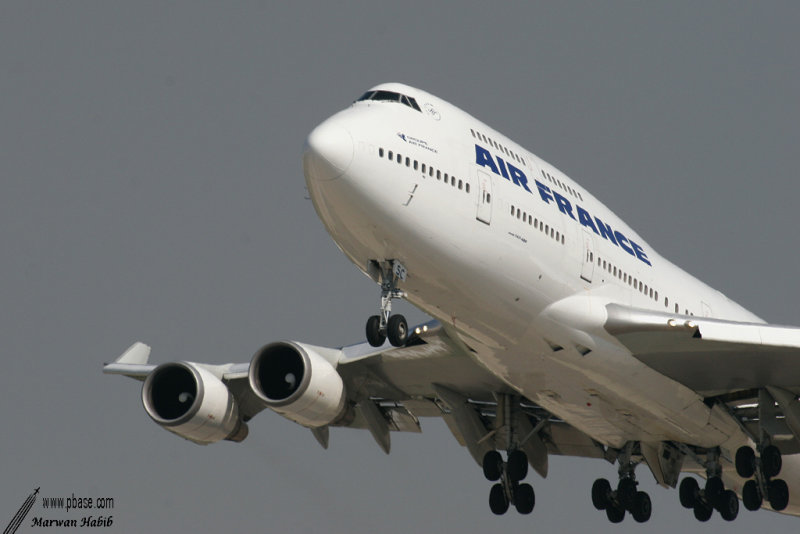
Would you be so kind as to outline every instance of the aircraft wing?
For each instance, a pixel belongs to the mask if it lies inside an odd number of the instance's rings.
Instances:
[[[609,303],[605,330],[627,347],[635,357],[652,368],[707,397],[743,390],[776,387],[800,393],[800,328],[765,324],[737,322],[656,312]]]
[[[749,323],[675,315],[608,304],[605,330],[631,351],[633,356],[650,367],[697,392],[705,398],[723,402],[753,437],[764,431],[780,442],[781,451],[785,454],[800,453],[800,328],[759,323]]]
[[[531,466],[544,477],[547,473],[547,454],[603,458],[605,451],[602,445],[518,395],[470,356],[470,349],[436,320],[414,328],[406,345],[398,348],[387,345],[376,348],[364,343],[333,349],[313,347],[292,342],[280,342],[324,353],[342,380],[350,408],[347,416],[329,425],[367,429],[385,452],[390,452],[390,431],[421,432],[419,417],[442,417],[459,443],[466,447],[479,465],[487,451],[504,448],[507,437],[497,412],[498,402],[508,402],[520,447],[527,453]],[[224,427],[232,412],[230,405],[234,405],[244,424],[268,405],[253,390],[249,377],[252,363],[234,363],[211,365],[186,362],[169,363],[158,366],[148,363],[150,348],[137,342],[114,362],[103,366],[106,374],[118,374],[145,381],[144,389],[157,387],[147,382],[153,371],[169,367],[173,373],[188,369],[194,373],[207,373],[215,377],[196,380],[205,384],[197,390],[212,391],[212,382],[221,381],[234,400],[218,414],[199,406],[199,414],[224,426],[211,438],[192,428],[185,434],[178,423],[164,419],[145,402],[145,407],[154,420],[168,430],[198,443],[205,444],[224,438],[239,441],[247,434],[232,424]],[[328,426],[307,425],[320,443],[327,448],[329,437]]]

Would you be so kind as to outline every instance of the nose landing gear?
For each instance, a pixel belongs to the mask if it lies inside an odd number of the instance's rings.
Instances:
[[[387,338],[393,347],[402,347],[408,339],[408,326],[405,317],[399,314],[391,315],[391,300],[405,298],[405,293],[397,288],[398,282],[406,280],[407,270],[398,260],[390,260],[379,264],[373,261],[370,265],[376,269],[381,281],[381,295],[380,314],[369,317],[366,324],[366,334],[367,340],[372,347],[381,347]]]

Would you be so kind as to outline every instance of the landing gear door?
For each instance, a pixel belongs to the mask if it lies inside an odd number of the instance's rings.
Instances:
[[[478,169],[477,173],[479,194],[476,219],[489,225],[491,221],[492,186],[492,179],[490,175]]]
[[[581,278],[587,282],[592,282],[592,278],[593,274],[595,257],[593,243],[593,235],[584,228],[582,233],[583,247],[583,258],[582,263]]]

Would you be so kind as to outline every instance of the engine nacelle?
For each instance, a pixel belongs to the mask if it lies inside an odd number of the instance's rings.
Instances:
[[[254,355],[249,368],[249,380],[251,388],[269,407],[287,418],[307,427],[321,427],[334,422],[341,417],[345,409],[346,394],[343,381],[331,362],[334,356],[332,350],[290,342],[275,342],[265,346]],[[331,351],[330,360],[319,353]]]
[[[142,399],[145,409],[150,417],[163,428],[193,442],[204,445],[227,439],[234,441],[241,441],[247,436],[248,430],[246,424],[241,420],[235,399],[223,382],[209,371],[195,364],[187,362],[174,362],[160,365],[147,376],[142,389]]]

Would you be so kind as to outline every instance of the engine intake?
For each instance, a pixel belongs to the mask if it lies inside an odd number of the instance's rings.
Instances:
[[[223,382],[209,371],[195,364],[187,362],[174,362],[160,365],[149,374],[145,380],[142,391],[142,399],[145,410],[154,421],[167,430],[196,443],[205,445],[225,439],[241,441],[248,435],[247,426],[241,421],[235,399]]]
[[[294,342],[275,342],[265,346],[255,354],[250,364],[249,377],[251,388],[270,408],[291,420],[308,427],[322,427],[335,421],[344,413],[346,397],[343,381],[331,362],[335,357],[335,351],[319,347],[314,347]]]

